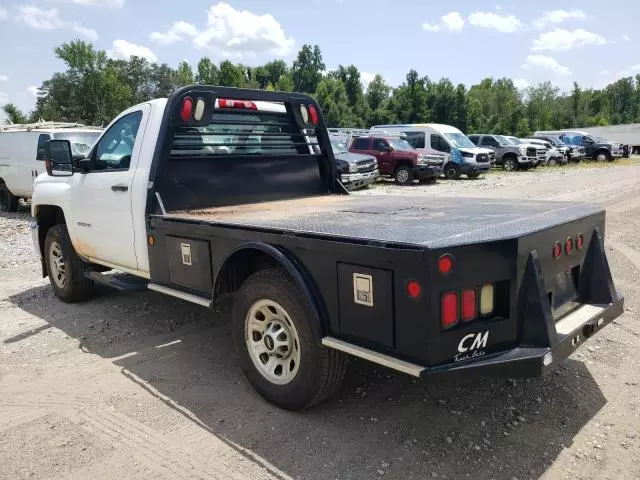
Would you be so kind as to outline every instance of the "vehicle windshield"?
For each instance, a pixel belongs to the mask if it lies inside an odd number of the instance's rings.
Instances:
[[[396,150],[403,151],[413,151],[414,149],[407,141],[398,139],[389,139],[388,141],[391,146]]]
[[[93,132],[73,132],[55,133],[55,139],[60,140],[67,140],[70,142],[72,154],[73,157],[85,157],[90,151],[92,147],[102,132],[100,131]]]
[[[332,140],[331,143],[334,154],[347,153],[348,151],[345,145],[342,143],[336,140]]]
[[[558,137],[549,137],[548,139],[550,143],[554,146],[558,147],[559,146],[563,146],[566,144]]]
[[[507,137],[500,135],[496,135],[497,140],[499,141],[501,145],[505,146],[509,146],[516,145],[516,143],[511,139]]]
[[[460,148],[475,148],[476,146],[467,136],[461,133],[444,133],[444,135],[455,147]]]
[[[510,141],[512,145],[519,145],[523,143],[521,140],[515,137],[505,137]]]

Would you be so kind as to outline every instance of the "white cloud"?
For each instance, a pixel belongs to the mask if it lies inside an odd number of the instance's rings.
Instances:
[[[157,61],[157,57],[149,48],[126,41],[127,40],[118,39],[113,42],[112,47],[107,53],[111,58],[120,59],[128,59],[133,56],[144,58],[151,62]]]
[[[571,50],[576,47],[587,45],[602,45],[607,43],[605,38],[597,34],[581,29],[572,30],[560,29],[556,29],[555,31],[544,33],[539,36],[539,38],[534,40],[532,51],[536,52],[545,51],[554,51],[558,52]]]
[[[539,69],[546,70],[550,70],[560,75],[570,75],[571,73],[569,69],[565,66],[560,64],[553,58],[548,56],[542,55],[529,55],[526,60],[522,67],[527,70]]]
[[[364,89],[366,90],[368,86],[374,79],[376,75],[375,73],[365,72],[360,72],[360,79]]]
[[[470,15],[468,20],[470,24],[478,27],[496,30],[503,33],[512,33],[524,29],[525,25],[514,15],[499,15],[492,12],[475,12]]]
[[[460,31],[464,26],[464,20],[459,12],[449,12],[449,13],[441,17],[440,22],[436,24],[423,23],[422,28],[426,31],[433,32],[437,32],[443,29],[447,29],[451,31]]]
[[[8,18],[8,13],[7,9],[1,6],[0,7],[0,20],[3,20]]]
[[[562,23],[568,20],[584,20],[588,18],[584,11],[580,10],[573,10],[569,11],[565,10],[555,10],[547,12],[541,17],[535,20],[532,24],[537,28],[542,29],[549,25]]]
[[[167,33],[153,32],[150,36],[151,40],[162,45],[166,45],[182,41],[190,40],[196,48],[214,51],[223,56],[239,58],[267,53],[279,56],[289,55],[296,41],[291,37],[287,37],[280,23],[270,14],[258,15],[246,10],[237,10],[225,2],[219,2],[209,8],[206,26],[201,30],[187,22],[175,22]]]
[[[513,82],[515,86],[518,90],[524,90],[530,87],[531,83],[526,80],[521,78],[518,78],[513,80]]]
[[[186,22],[180,21],[174,23],[167,33],[152,32],[149,37],[152,41],[161,45],[169,45],[180,41],[184,41],[186,37],[196,37],[199,33],[196,27]]]
[[[630,41],[630,39],[629,35],[624,34],[626,35],[623,36],[623,40],[628,41]]]
[[[457,31],[461,30],[464,26],[464,21],[462,17],[459,12],[450,12],[442,17],[441,20],[444,26],[450,30]]]
[[[18,11],[16,15],[16,21],[34,29],[45,30],[69,29],[93,42],[98,39],[98,35],[96,31],[92,29],[83,27],[81,24],[66,21],[59,17],[58,9],[54,8],[46,10],[33,5],[24,5],[18,7]]]
[[[121,8],[124,4],[124,0],[48,0],[48,2],[53,3],[71,3],[83,6],[93,6],[113,8]]]
[[[0,82],[7,82],[9,81],[9,77],[8,76],[4,74],[0,74]]]
[[[31,86],[27,88],[27,93],[31,95],[35,98],[37,98],[39,88],[35,86]]]

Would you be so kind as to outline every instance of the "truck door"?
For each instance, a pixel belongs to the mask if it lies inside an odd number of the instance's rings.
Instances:
[[[376,157],[378,161],[379,167],[381,173],[391,175],[394,173],[396,160],[390,149],[389,143],[384,139],[373,139],[372,150],[369,152]]]
[[[73,242],[76,249],[87,257],[113,265],[135,270],[139,269],[135,248],[132,209],[132,189],[133,179],[139,159],[143,134],[150,111],[150,105],[143,105],[124,113],[109,127],[91,151],[91,166],[87,173],[74,175],[74,185],[72,189],[72,205],[74,228]]]

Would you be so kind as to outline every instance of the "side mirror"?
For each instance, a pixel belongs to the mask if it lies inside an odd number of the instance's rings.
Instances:
[[[73,161],[70,142],[67,140],[51,140],[46,144],[45,151],[45,163],[47,174],[51,176],[59,176],[61,177],[73,175]]]

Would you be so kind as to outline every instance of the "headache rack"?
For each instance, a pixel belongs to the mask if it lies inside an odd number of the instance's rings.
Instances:
[[[178,90],[168,100],[153,161],[150,179],[154,181],[155,189],[161,196],[167,211],[183,209],[224,206],[300,197],[337,192],[340,188],[336,179],[335,162],[320,107],[309,96],[297,93],[275,92],[199,85]]]

